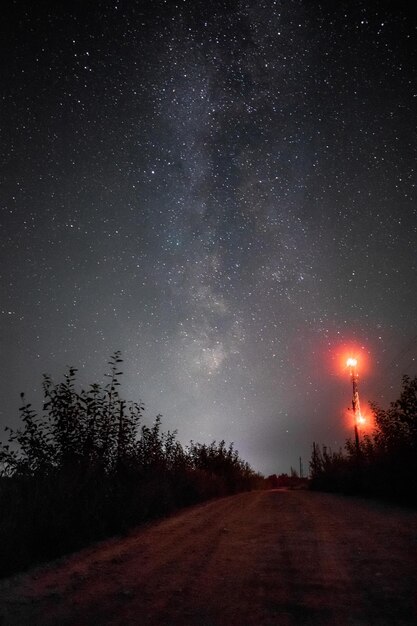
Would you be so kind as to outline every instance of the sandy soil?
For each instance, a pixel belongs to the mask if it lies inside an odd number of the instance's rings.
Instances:
[[[110,540],[29,573],[0,582],[0,625],[5,626],[67,626],[137,625],[256,626],[302,624],[329,625],[416,625],[417,513],[399,508],[326,494],[272,490],[238,495],[194,507],[152,525],[137,529],[126,537]]]

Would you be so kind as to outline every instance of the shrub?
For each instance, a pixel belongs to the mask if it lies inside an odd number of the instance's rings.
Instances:
[[[344,452],[332,453],[314,443],[310,465],[311,479],[311,488],[317,489],[376,496],[411,504],[417,504],[417,378],[403,376],[400,398],[390,404],[386,411],[375,404],[371,404],[375,420],[375,428],[372,435],[360,437],[359,448],[351,438],[346,443]]]
[[[176,432],[161,433],[161,416],[157,416],[152,426],[141,423],[144,411],[142,403],[128,403],[119,396],[121,355],[117,351],[109,361],[110,368],[107,385],[92,384],[87,390],[76,391],[76,368],[69,368],[62,383],[54,384],[47,375],[43,381],[43,415],[39,417],[23,397],[20,412],[22,425],[18,430],[7,429],[9,440],[0,449],[0,575],[7,575],[42,560],[55,557],[112,534],[125,531],[136,524],[168,513],[176,508],[211,498],[257,487],[258,475],[241,459],[231,443],[227,448],[224,441],[208,445],[191,442],[186,449],[176,440]]]

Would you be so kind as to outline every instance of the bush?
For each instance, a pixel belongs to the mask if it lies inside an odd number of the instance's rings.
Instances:
[[[312,489],[376,496],[408,504],[417,505],[417,380],[404,375],[400,398],[391,404],[388,409],[384,410],[375,404],[371,404],[375,420],[375,429],[371,436],[363,436],[359,442],[359,447],[351,438],[346,442],[344,455],[341,450],[337,453],[328,452],[324,445],[321,450],[317,444],[313,444],[313,450],[310,466]]]
[[[23,400],[20,412],[22,427],[15,431],[8,429],[9,440],[0,450],[0,575],[5,576],[43,560],[53,558],[115,533],[123,532],[136,524],[164,515],[177,508],[211,498],[254,488],[259,478],[247,463],[243,462],[231,443],[227,448],[224,441],[208,445],[191,442],[185,449],[176,439],[176,432],[161,433],[161,417],[157,416],[151,427],[141,423],[144,410],[142,403],[128,403],[119,396],[121,354],[117,351],[109,361],[110,369],[107,385],[92,384],[88,390],[76,391],[76,368],[69,368],[62,383],[54,384],[49,376],[44,376],[43,387],[44,397],[43,414],[40,418],[28,403]]]

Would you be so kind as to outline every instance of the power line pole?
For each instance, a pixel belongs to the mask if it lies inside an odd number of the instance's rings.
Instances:
[[[360,405],[358,386],[358,375],[356,367],[357,365],[357,359],[353,358],[348,358],[347,363],[348,369],[349,367],[352,383],[352,409],[354,416],[354,427],[355,445],[358,454],[360,452],[359,431],[359,425],[363,423],[364,419],[361,414]]]

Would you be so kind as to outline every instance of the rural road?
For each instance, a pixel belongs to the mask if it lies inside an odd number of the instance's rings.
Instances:
[[[178,626],[258,626],[303,624],[326,625],[416,625],[417,513],[408,510],[353,498],[302,491],[273,490],[240,494],[193,507],[166,519],[135,530],[125,537],[110,540],[27,574],[0,581],[0,626],[106,626],[111,625]]]

